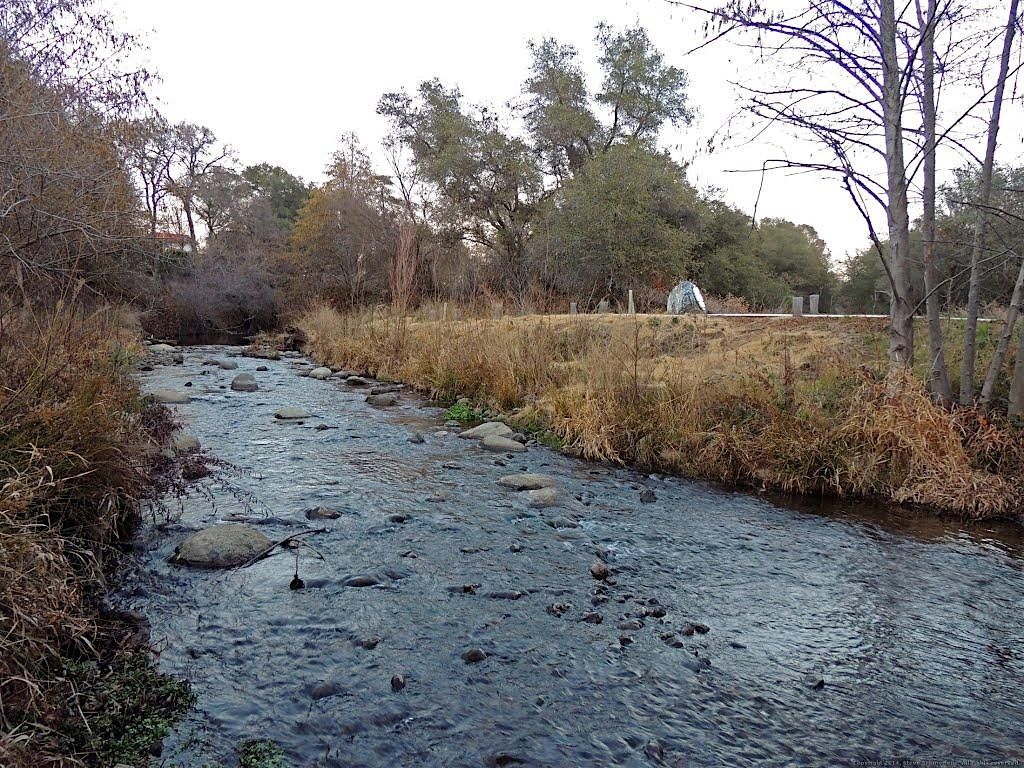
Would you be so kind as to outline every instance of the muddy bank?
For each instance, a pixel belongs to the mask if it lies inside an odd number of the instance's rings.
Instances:
[[[1020,538],[1011,532],[931,521],[922,529],[846,512],[840,517],[792,509],[697,484],[579,462],[536,446],[521,454],[491,453],[443,428],[443,414],[404,392],[392,408],[367,405],[367,388],[298,376],[290,363],[233,357],[237,370],[201,364],[236,349],[186,349],[185,363],[142,374],[145,387],[190,393],[190,401],[176,407],[204,448],[240,468],[227,482],[210,477],[175,508],[174,519],[139,536],[134,567],[123,574],[122,602],[148,615],[164,671],[191,677],[199,706],[164,747],[168,764],[229,763],[245,738],[274,738],[296,766],[367,766],[836,764],[887,758],[1023,758],[1018,693],[1024,678],[1019,617],[1024,586]],[[304,590],[290,590],[296,553],[283,553],[236,571],[196,571],[167,563],[176,546],[195,529],[242,516],[273,540],[312,527],[327,527],[297,553]],[[500,479],[517,472],[543,473],[557,482],[558,501],[540,509]],[[248,371],[259,384],[256,392],[231,391],[232,378]],[[319,506],[338,511],[337,519],[309,521],[304,512]],[[307,419],[274,419],[285,406],[305,409]]]

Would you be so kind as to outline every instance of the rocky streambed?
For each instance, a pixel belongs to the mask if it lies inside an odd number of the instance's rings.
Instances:
[[[117,597],[120,604],[148,615],[162,670],[191,679],[199,704],[164,745],[163,765],[233,764],[245,739],[273,739],[294,766],[697,766],[862,764],[883,759],[1024,759],[1024,558],[1017,533],[857,510],[791,510],[748,495],[581,462],[534,445],[523,451],[499,441],[461,438],[415,395],[382,389],[367,403],[371,382],[344,379],[302,361],[246,359],[233,347],[161,351],[170,358],[140,374],[145,388],[175,402],[187,432],[177,437],[187,449],[195,437],[205,450],[237,468],[199,480],[140,533]],[[206,570],[169,562],[195,532],[228,522],[257,533],[234,563],[287,536],[302,544],[237,568]]]

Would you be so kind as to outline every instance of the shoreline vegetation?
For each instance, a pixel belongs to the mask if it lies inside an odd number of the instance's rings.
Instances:
[[[946,410],[932,401],[924,384],[925,369],[893,377],[887,363],[885,321],[861,319],[730,318],[654,315],[559,315],[437,320],[438,312],[399,316],[387,310],[343,314],[324,304],[303,314],[296,322],[308,339],[308,350],[319,362],[409,384],[445,404],[466,396],[475,406],[496,409],[516,428],[547,435],[548,442],[572,455],[728,485],[798,495],[840,497],[914,507],[967,520],[1002,519],[1019,522],[1024,496],[1024,447],[1018,426],[972,409]],[[991,354],[989,347],[982,338],[981,355]]]
[[[91,312],[58,301],[55,309],[8,308],[0,322],[0,477],[0,765],[10,768],[45,765],[102,767],[141,764],[161,741],[173,720],[192,704],[187,684],[157,673],[148,641],[148,625],[143,617],[110,609],[105,603],[110,576],[139,518],[140,501],[160,494],[162,473],[170,470],[159,450],[175,426],[167,408],[146,403],[130,372],[141,351],[138,330],[129,312],[108,306]]]

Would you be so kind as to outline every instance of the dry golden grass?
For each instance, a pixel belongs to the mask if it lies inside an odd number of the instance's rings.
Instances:
[[[922,506],[970,518],[1013,517],[1024,500],[1024,451],[1018,430],[982,421],[973,411],[950,413],[933,405],[917,379],[886,380],[884,322],[871,319],[833,319],[810,322],[793,319],[590,315],[537,316],[450,321],[392,316],[386,312],[345,315],[321,306],[299,320],[313,355],[332,364],[357,369],[381,378],[405,381],[446,401],[463,395],[508,414],[519,426],[542,427],[556,433],[568,451],[589,459],[609,460],[675,474],[780,491],[862,497]]]
[[[147,480],[144,445],[151,438],[137,389],[128,372],[136,337],[126,316],[111,308],[88,313],[59,306],[43,313],[7,305],[0,321],[0,764],[79,764],[60,734],[77,694],[65,671],[69,660],[97,660],[96,645],[102,641],[96,622],[97,598],[110,545],[124,532],[136,510],[136,501]]]

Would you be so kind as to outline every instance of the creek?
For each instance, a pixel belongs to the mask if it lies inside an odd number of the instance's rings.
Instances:
[[[445,429],[443,412],[408,392],[391,409],[368,406],[365,389],[298,376],[290,360],[273,362],[236,356],[238,371],[202,365],[205,358],[238,355],[239,347],[189,347],[184,362],[139,374],[144,388],[189,391],[193,400],[175,408],[206,451],[234,468],[200,481],[142,528],[119,581],[117,602],[148,616],[162,671],[191,679],[198,705],[164,744],[163,765],[235,764],[238,746],[248,738],[274,739],[293,766],[638,766],[855,765],[888,759],[1024,760],[1024,541],[1014,528],[974,526],[853,505],[788,505],[699,483],[579,461],[537,445],[516,456],[491,453]],[[249,518],[273,541],[318,526],[297,554],[304,589],[290,590],[297,555],[284,551],[245,568],[215,572],[169,564],[168,558],[189,532],[238,516]],[[556,477],[562,502],[537,510],[497,480],[523,470]],[[227,387],[239,372],[253,372],[260,391],[237,393]],[[299,423],[274,419],[282,406],[302,406],[314,416]],[[303,511],[322,505],[342,512],[339,519],[309,522]],[[612,571],[607,583],[591,577],[590,566],[601,559]],[[479,648],[487,658],[470,664],[462,656]],[[641,503],[643,489],[653,490],[657,500]]]

